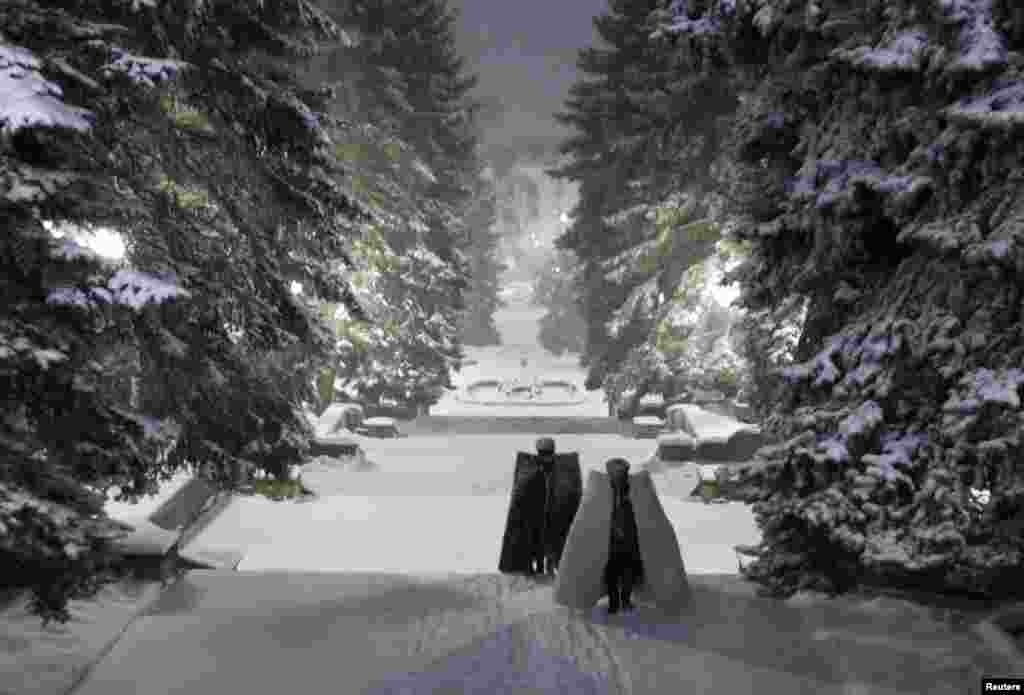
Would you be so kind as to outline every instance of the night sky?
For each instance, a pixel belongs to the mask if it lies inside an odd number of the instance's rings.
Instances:
[[[451,0],[450,5],[460,10],[459,29],[460,54],[466,58],[469,69],[479,75],[480,83],[474,95],[479,98],[498,98],[505,104],[507,111],[504,123],[488,130],[486,138],[491,142],[514,144],[537,137],[546,139],[567,134],[550,116],[561,109],[569,87],[576,79],[575,63],[578,50],[594,43],[596,38],[591,18],[607,9],[607,0]]]

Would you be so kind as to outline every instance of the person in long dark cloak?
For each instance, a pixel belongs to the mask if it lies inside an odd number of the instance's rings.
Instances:
[[[554,489],[555,445],[551,438],[541,438],[536,443],[537,452],[536,461],[540,469],[540,476],[538,482],[538,496],[542,495],[543,507],[536,524],[531,525],[534,533],[531,543],[530,564],[530,574],[553,576],[557,560],[552,565],[551,545],[548,541],[548,536],[551,531],[551,519],[554,501],[553,497]]]
[[[517,573],[553,576],[559,562],[567,534],[579,505],[582,492],[582,481],[577,454],[556,454],[553,439],[545,437],[537,440],[537,455],[532,455],[522,452],[518,454],[508,517],[499,562],[499,570],[504,573]]]
[[[609,544],[609,554],[604,573],[604,579],[609,600],[609,613],[617,613],[620,609],[633,610],[632,598],[633,588],[641,582],[643,577],[643,567],[640,551],[637,527],[633,506],[629,496],[629,463],[623,459],[617,458],[606,462],[606,469],[613,494],[611,528]]]
[[[624,592],[642,603],[652,603],[666,615],[677,616],[693,609],[693,597],[686,575],[678,540],[672,523],[662,507],[650,472],[642,471],[628,475],[628,486],[612,486],[610,471],[590,470],[581,500],[565,542],[554,589],[554,602],[576,610],[590,611],[605,595],[617,596],[620,609]],[[612,536],[613,518],[624,532]],[[610,563],[613,542],[616,546],[616,560]],[[630,508],[621,502],[628,499],[633,514],[626,513]],[[622,461],[606,468],[622,468]],[[635,555],[636,545],[639,545],[639,563]],[[623,569],[633,570],[627,577]],[[614,503],[619,492],[620,504]],[[609,578],[616,584],[609,588]]]

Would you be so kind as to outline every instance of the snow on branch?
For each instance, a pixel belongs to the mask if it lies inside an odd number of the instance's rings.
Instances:
[[[140,309],[151,303],[163,303],[170,300],[190,296],[189,292],[175,283],[173,278],[163,279],[137,271],[122,269],[117,271],[104,287],[90,288],[87,292],[77,288],[64,287],[51,290],[47,300],[49,304],[91,306],[99,302],[125,305],[135,309]]]
[[[858,184],[882,194],[899,197],[916,195],[924,188],[932,185],[932,180],[928,177],[897,175],[886,172],[874,161],[866,160],[810,160],[804,164],[799,174],[787,183],[788,192],[796,199],[815,199],[816,208],[823,209],[833,206],[841,199],[849,196]]]
[[[655,276],[644,282],[633,290],[621,307],[614,311],[612,317],[605,325],[611,335],[616,336],[633,318],[638,312],[650,307],[654,304],[654,300],[658,293],[658,286],[659,278]]]
[[[822,438],[816,443],[816,448],[825,450],[823,456],[814,458],[819,458],[836,463],[845,463],[849,461],[849,454],[845,442],[838,435],[831,435]]]
[[[1006,65],[1008,58],[1008,53],[1004,41],[994,26],[992,14],[992,0],[940,0],[942,9],[947,19],[951,22],[960,24],[959,53],[949,65],[949,69],[957,71],[982,71]]]
[[[981,97],[965,98],[959,102],[946,108],[943,112],[953,120],[966,124],[992,128],[1020,126],[1024,124],[1024,82],[1002,83],[996,91]]]
[[[929,440],[926,435],[919,433],[912,433],[888,432],[882,435],[882,454],[865,454],[861,457],[863,462],[878,468],[878,473],[884,480],[891,481],[898,478],[902,475],[896,466],[910,467],[913,462],[913,457],[917,450]]]
[[[116,303],[124,304],[138,309],[150,303],[160,303],[180,297],[189,297],[190,293],[176,284],[173,278],[163,279],[141,272],[123,269],[116,272],[108,283]]]
[[[653,220],[657,207],[646,203],[641,203],[603,217],[603,221],[610,226],[619,226],[639,220]]]
[[[813,458],[820,462],[848,463],[851,458],[849,447],[851,438],[865,439],[884,424],[884,412],[877,402],[868,400],[852,411],[839,424],[837,433],[817,435],[814,448],[822,453],[810,453]],[[929,440],[921,433],[890,432],[881,434],[881,453],[875,454],[865,453],[859,458],[869,466],[868,472],[883,480],[891,481],[904,476],[895,466],[911,466],[917,449]]]
[[[916,72],[922,69],[924,50],[927,45],[927,36],[922,29],[913,29],[898,33],[873,48],[865,46],[853,49],[836,49],[831,53],[834,57],[852,64],[857,67],[885,72],[902,71]]]
[[[134,82],[153,88],[157,83],[167,81],[177,76],[179,72],[192,67],[189,63],[170,59],[160,59],[134,55],[119,48],[112,48],[114,61],[104,66],[104,71],[108,73],[119,72],[127,74]]]
[[[44,370],[49,368],[52,363],[64,362],[68,359],[68,355],[62,351],[51,348],[42,347],[33,340],[21,335],[12,339],[0,338],[0,359],[9,359],[17,354],[21,358],[29,358],[35,361]]]
[[[128,411],[121,409],[115,409],[118,414],[134,423],[140,427],[146,439],[161,441],[173,440],[181,435],[182,431],[181,425],[171,418],[164,419],[145,414]]]
[[[1007,238],[989,239],[984,242],[968,246],[963,255],[964,261],[969,264],[987,265],[992,264],[1001,264],[1012,268],[1016,265],[1015,252],[1019,251],[1019,245],[1015,237]]]
[[[13,133],[25,127],[59,127],[85,131],[91,128],[92,112],[79,107],[70,106],[62,101],[62,90],[58,85],[43,78],[39,71],[41,65],[39,60],[31,51],[19,47],[0,44],[0,124],[4,133]]]
[[[972,414],[979,410],[984,403],[990,403],[1020,408],[1021,404],[1018,388],[1024,383],[1024,370],[1013,368],[996,372],[984,367],[962,377],[959,384],[966,390],[959,395],[953,394],[943,406],[943,410],[948,413]]]
[[[710,8],[694,20],[689,17],[689,0],[674,0],[671,4],[668,11],[670,20],[649,35],[650,40],[656,40],[668,35],[688,34],[703,35],[718,33],[723,29],[723,19],[735,15],[736,9],[736,0],[719,0],[712,2]]]
[[[53,240],[56,247],[53,253],[54,257],[69,261],[73,260],[82,259],[94,260],[100,258],[99,254],[70,238],[58,238]]]
[[[658,244],[656,239],[649,239],[629,248],[613,257],[602,262],[601,266],[605,271],[604,276],[609,282],[620,283],[633,274],[643,259],[649,257],[656,252]]]
[[[411,165],[414,171],[418,174],[425,180],[430,183],[437,183],[437,178],[433,172],[424,162],[419,159],[414,159]]]
[[[411,259],[424,264],[435,271],[450,270],[449,264],[421,243],[415,246],[406,253],[407,257]]]
[[[816,374],[814,385],[819,386],[831,385],[840,377],[840,370],[833,360],[837,353],[849,354],[853,350],[860,345],[860,339],[853,336],[834,336],[827,347],[810,360],[804,363],[790,366],[781,370],[783,377],[792,382],[804,380]]]
[[[844,439],[854,436],[868,434],[884,421],[884,414],[881,408],[875,401],[869,400],[864,403],[840,423],[839,430]]]

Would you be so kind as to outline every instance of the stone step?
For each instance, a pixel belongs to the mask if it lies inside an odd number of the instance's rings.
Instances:
[[[406,434],[420,436],[464,434],[495,434],[528,433],[539,435],[579,434],[628,434],[631,430],[627,424],[610,417],[586,417],[504,416],[493,417],[479,416],[437,416],[420,417],[415,420],[401,423],[401,430]]]

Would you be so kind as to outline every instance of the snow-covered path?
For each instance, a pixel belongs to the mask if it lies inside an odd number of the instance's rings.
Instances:
[[[279,504],[256,498],[236,500],[195,543],[213,549],[239,549],[244,555],[239,570],[281,570],[343,572],[392,572],[412,575],[485,573],[496,572],[508,501],[508,496],[366,496],[344,495],[303,505]],[[663,498],[665,510],[674,525],[688,574],[737,572],[737,558],[732,546],[741,543],[755,543],[759,535],[746,509],[738,505],[705,505]]]
[[[360,472],[318,463],[304,466],[302,482],[319,497],[308,503],[277,503],[261,498],[237,498],[192,544],[209,549],[234,549],[244,554],[239,570],[263,570],[393,572],[414,575],[442,572],[461,573],[495,572],[506,518],[516,451],[532,451],[537,433],[525,431],[517,434],[415,436],[394,440],[360,438],[372,467]],[[756,543],[760,536],[749,510],[741,504],[705,505],[684,500],[696,483],[692,475],[654,474],[654,479],[679,539],[688,573],[730,573],[738,571],[734,545]],[[509,287],[509,305],[496,316],[504,341],[502,346],[469,351],[480,362],[463,370],[456,380],[460,385],[484,378],[562,379],[582,386],[585,377],[574,356],[552,357],[537,344],[537,323],[543,311],[524,303],[524,287]],[[608,458],[624,457],[638,469],[653,454],[655,442],[614,435],[566,435],[555,436],[557,450],[579,452],[583,470],[602,469]],[[531,415],[560,418],[605,416],[601,392],[594,392],[585,407],[495,407],[446,401],[436,414],[454,414],[452,410],[483,418]],[[714,429],[720,422],[700,423]]]
[[[319,497],[302,504],[239,496],[192,544],[243,551],[239,572],[193,571],[169,589],[148,614],[136,619],[75,695],[245,695],[268,692],[385,695],[576,693],[599,695],[778,692],[838,695],[898,695],[965,692],[991,671],[972,640],[912,611],[889,616],[814,605],[798,607],[755,597],[751,587],[736,578],[735,544],[756,542],[758,533],[748,508],[738,504],[706,505],[682,500],[693,484],[655,473],[655,483],[680,542],[695,601],[692,614],[670,619],[649,605],[623,616],[609,617],[602,606],[578,613],[554,604],[551,585],[496,573],[516,450],[532,450],[535,433],[413,436],[398,440],[363,440],[372,467],[356,472],[331,463],[306,465],[302,479]],[[535,345],[536,310],[519,305],[498,316],[507,345],[474,351],[481,363],[465,370],[459,380],[521,376],[520,359],[528,359],[529,378],[561,378],[582,385],[583,375],[572,360],[548,357]],[[654,443],[611,435],[559,435],[557,448],[579,452],[584,469],[600,468],[609,457],[622,456],[638,466],[653,452]],[[448,400],[436,413],[502,417],[501,412]],[[529,415],[600,416],[606,413],[598,393],[588,412],[526,410]],[[708,417],[697,429],[728,425]]]
[[[537,341],[540,320],[545,310],[528,304],[529,288],[521,283],[510,283],[504,294],[508,306],[495,312],[495,323],[504,341],[500,346],[466,347],[467,359],[476,363],[465,366],[452,378],[458,390],[449,392],[430,410],[433,415],[485,415],[489,417],[521,416],[525,413],[547,416],[607,416],[607,408],[602,391],[584,391],[585,372],[578,366],[578,356],[574,354],[555,356],[542,349]],[[577,385],[584,402],[576,405],[531,407],[525,403],[500,407],[483,407],[458,400],[461,388],[481,379],[494,379],[503,380],[517,378],[523,383],[531,383],[534,379],[563,380]],[[524,358],[527,363],[525,368],[520,365]]]
[[[987,664],[978,659],[978,646],[968,638],[928,620],[924,611],[900,605],[851,606],[814,603],[798,607],[755,597],[748,588],[718,577],[694,580],[695,611],[682,619],[667,620],[651,608],[609,618],[602,607],[579,613],[553,605],[550,586],[498,575],[424,578],[387,574],[350,574],[196,571],[169,589],[147,616],[138,619],[75,695],[244,695],[296,691],[308,695],[574,694],[617,695],[708,693],[850,695],[956,694],[973,691]]]

